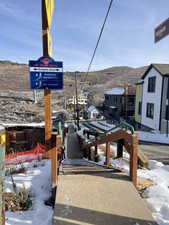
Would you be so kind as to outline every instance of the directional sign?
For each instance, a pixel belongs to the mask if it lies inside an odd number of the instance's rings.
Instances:
[[[155,29],[155,43],[159,41],[168,35],[169,35],[169,18],[166,20]]]
[[[42,57],[35,61],[29,61],[30,75],[30,83],[31,89],[39,89],[58,90],[63,89],[63,63],[61,62],[55,61],[50,57]]]

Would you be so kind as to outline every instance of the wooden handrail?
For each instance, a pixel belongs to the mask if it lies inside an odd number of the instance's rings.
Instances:
[[[106,153],[105,166],[108,167],[110,166],[110,142],[117,141],[119,141],[120,153],[119,155],[122,156],[123,150],[123,146],[125,147],[127,151],[130,155],[130,178],[133,183],[135,186],[136,188],[137,182],[137,168],[138,142],[138,138],[136,134],[130,134],[126,131],[122,130],[118,130],[113,133],[103,136],[99,139],[92,142],[93,143],[85,144],[83,147],[83,149],[88,149],[92,147],[93,146],[97,147],[99,145],[106,143]]]
[[[57,146],[57,133],[52,133],[52,139],[51,143],[52,141],[51,157],[51,178],[52,188],[55,188],[57,185],[58,176],[57,172],[58,164],[58,153],[57,149],[58,151]]]
[[[91,143],[87,144],[85,144],[83,148],[86,148],[99,145],[103,144],[107,142],[118,141],[116,140],[124,139],[128,141],[129,142],[131,142],[132,136],[133,135],[129,134],[125,131],[121,130],[117,130],[116,132],[112,133],[109,134],[101,137],[101,139],[96,140]]]

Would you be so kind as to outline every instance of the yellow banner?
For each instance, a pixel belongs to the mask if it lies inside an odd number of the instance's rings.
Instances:
[[[52,20],[54,9],[54,0],[45,0],[46,10],[47,14],[48,26],[49,30],[51,28]]]
[[[52,37],[49,30],[48,31],[48,35],[47,33],[48,37],[48,53],[51,58],[52,56]]]

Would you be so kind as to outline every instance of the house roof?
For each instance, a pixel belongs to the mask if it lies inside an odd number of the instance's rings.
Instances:
[[[105,95],[126,95],[124,94],[131,95],[135,95],[135,87],[134,87],[130,85],[131,86],[121,87],[117,87],[110,89],[112,90],[105,91]]]
[[[169,64],[153,64],[155,63],[151,64],[150,65],[143,75],[141,79],[144,79],[148,73],[151,69],[152,68],[156,69],[159,73],[163,76],[169,75]]]
[[[110,95],[123,95],[125,91],[124,87],[116,87],[112,89],[105,92],[105,94]]]
[[[92,105],[88,108],[88,112],[89,110],[90,112],[94,110],[99,112],[98,109],[94,106]]]
[[[145,82],[141,79],[137,81],[136,85],[141,85]]]

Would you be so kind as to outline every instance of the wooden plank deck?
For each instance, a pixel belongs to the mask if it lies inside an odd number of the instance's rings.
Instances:
[[[62,175],[59,176],[53,220],[54,225],[129,225],[158,225],[153,219],[143,199],[142,200],[132,183],[126,175],[122,173],[111,170],[108,171],[94,164],[81,159],[82,160],[75,160],[65,161],[62,168]]]

